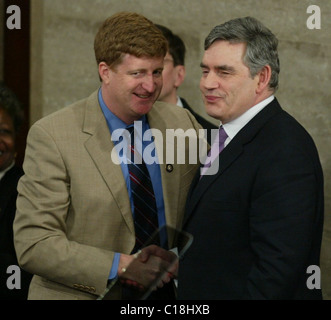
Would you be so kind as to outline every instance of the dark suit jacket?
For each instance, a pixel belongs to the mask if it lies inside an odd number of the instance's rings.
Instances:
[[[193,110],[189,105],[186,100],[181,97],[180,98],[182,102],[183,106],[183,107],[190,111],[199,123],[203,128],[203,129],[207,129],[207,140],[209,144],[210,146],[212,142],[211,128],[212,129],[218,129],[218,127],[204,118]]]
[[[196,176],[188,196],[184,229],[193,234],[195,240],[180,265],[178,299],[321,299],[323,293],[317,289],[309,290],[305,284],[311,274],[306,272],[309,265],[319,265],[321,243],[323,224],[323,175],[317,151],[313,141],[309,135],[299,123],[283,110],[275,99],[248,123],[234,138],[219,156],[219,170],[217,174],[205,176],[199,182],[199,175]]]
[[[15,166],[11,169],[10,169],[0,181],[0,299],[26,299],[31,276],[25,272],[21,270],[21,289],[17,289],[9,290],[7,287],[7,279],[13,274],[11,273],[7,274],[7,269],[10,265],[14,265],[18,266],[13,240],[13,222],[16,210],[17,184],[19,179],[23,174],[23,170],[20,168]]]

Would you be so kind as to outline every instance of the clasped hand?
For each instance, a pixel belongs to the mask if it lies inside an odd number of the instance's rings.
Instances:
[[[119,278],[123,284],[137,288],[141,290],[154,286],[154,290],[162,287],[173,279],[177,277],[178,269],[178,260],[176,254],[155,245],[151,245],[132,255],[121,255],[118,272]]]

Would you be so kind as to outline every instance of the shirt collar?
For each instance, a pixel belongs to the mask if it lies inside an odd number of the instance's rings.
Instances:
[[[182,107],[184,107],[182,101],[178,95],[177,97],[177,106]]]
[[[271,95],[271,96],[257,104],[249,109],[243,114],[237,118],[223,125],[225,131],[230,139],[232,140],[237,133],[256,115],[265,107],[272,101],[274,100],[274,95]]]

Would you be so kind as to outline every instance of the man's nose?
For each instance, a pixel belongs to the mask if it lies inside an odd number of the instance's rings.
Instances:
[[[156,86],[153,75],[146,75],[144,78],[142,85],[143,89],[150,93],[154,92],[155,90],[155,86]]]
[[[219,87],[219,84],[217,76],[214,72],[209,72],[207,75],[201,78],[201,84],[204,88],[209,89],[214,89]]]

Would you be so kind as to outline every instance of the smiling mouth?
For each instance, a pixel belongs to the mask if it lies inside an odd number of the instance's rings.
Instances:
[[[213,102],[218,100],[223,98],[220,96],[215,96],[205,95],[205,99],[209,102]]]
[[[154,94],[146,94],[148,95],[144,94],[146,95],[134,93],[134,95],[141,99],[148,99],[154,96],[152,95]]]

